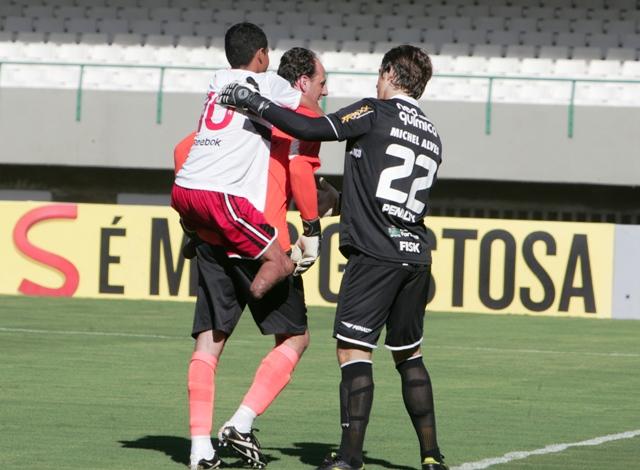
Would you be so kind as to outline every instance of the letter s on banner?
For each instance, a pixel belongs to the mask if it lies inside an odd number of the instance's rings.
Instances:
[[[51,267],[61,272],[65,278],[64,284],[58,288],[45,287],[23,278],[18,290],[25,295],[31,295],[69,297],[76,292],[79,282],[79,274],[75,266],[65,258],[47,251],[32,244],[28,239],[27,235],[32,226],[44,220],[61,218],[72,219],[77,219],[77,204],[55,204],[34,209],[28,212],[19,219],[13,231],[13,239],[16,246],[27,257]]]

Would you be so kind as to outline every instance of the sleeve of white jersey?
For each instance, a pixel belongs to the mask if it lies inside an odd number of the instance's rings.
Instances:
[[[269,82],[271,98],[271,101],[280,106],[294,110],[298,108],[301,100],[301,92],[293,88],[288,81],[274,73],[269,73]]]

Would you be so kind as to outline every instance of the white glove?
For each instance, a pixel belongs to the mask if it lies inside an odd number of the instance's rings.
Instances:
[[[303,234],[298,239],[292,248],[291,259],[295,265],[293,275],[298,276],[307,271],[315,262],[319,255],[320,251],[321,229],[320,218],[309,221],[303,220]]]
[[[341,193],[327,181],[322,177],[316,177],[318,208],[318,212],[321,217],[340,215],[340,205]]]

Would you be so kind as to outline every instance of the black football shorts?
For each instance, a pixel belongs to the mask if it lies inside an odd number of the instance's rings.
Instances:
[[[385,346],[391,350],[401,350],[413,348],[421,343],[423,335],[423,324],[429,289],[430,265],[413,265],[383,261],[373,258],[361,253],[356,253],[349,256],[342,281],[334,326],[334,337],[345,342],[369,348],[375,348],[382,329],[386,326]]]
[[[197,246],[198,286],[192,335],[195,339],[203,331],[218,330],[230,335],[236,326],[246,305],[248,305],[254,319],[262,334],[288,334],[295,335],[304,333],[307,328],[307,318],[302,281],[301,277],[290,276],[272,289],[261,299],[257,301],[250,296],[249,288],[260,266],[260,261],[231,258],[227,257],[223,249],[204,243]]]

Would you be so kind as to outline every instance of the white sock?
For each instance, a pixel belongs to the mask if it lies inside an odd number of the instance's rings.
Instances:
[[[253,423],[257,415],[252,409],[244,405],[240,405],[240,406],[235,413],[228,422],[227,424],[235,427],[239,432],[243,433],[247,433],[251,431]]]
[[[199,460],[204,459],[209,460],[213,458],[215,454],[215,451],[212,445],[210,436],[191,436],[191,463],[197,463]]]

